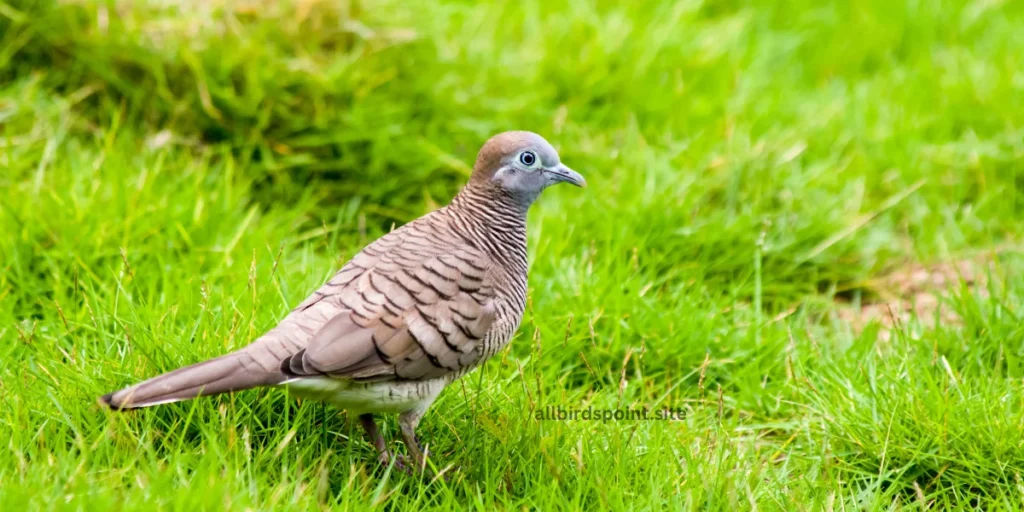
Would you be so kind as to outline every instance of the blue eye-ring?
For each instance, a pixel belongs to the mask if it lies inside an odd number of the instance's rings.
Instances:
[[[523,151],[519,156],[519,161],[524,165],[528,166],[532,166],[536,163],[537,159],[536,155],[531,151]]]

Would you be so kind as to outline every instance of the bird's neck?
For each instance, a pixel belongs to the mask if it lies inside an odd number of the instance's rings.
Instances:
[[[470,182],[452,201],[447,208],[455,218],[461,221],[466,238],[496,259],[517,270],[521,269],[524,274],[526,269],[526,218],[532,200],[519,197],[494,185],[474,182]]]
[[[529,209],[537,198],[540,191],[532,194],[528,194],[509,190],[493,182],[472,180],[453,198],[452,205],[461,204],[468,206],[478,206],[486,208],[496,214],[500,213],[509,216],[514,216],[525,220]]]

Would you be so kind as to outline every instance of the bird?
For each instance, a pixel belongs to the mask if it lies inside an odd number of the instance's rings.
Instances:
[[[275,326],[240,350],[175,370],[100,397],[98,402],[113,410],[129,410],[258,387],[284,387],[296,397],[324,402],[357,417],[382,462],[413,470],[425,470],[426,458],[415,431],[425,413],[445,387],[484,363],[509,343],[521,323],[527,296],[527,212],[545,189],[560,182],[586,187],[585,177],[563,164],[553,146],[541,136],[527,131],[509,131],[492,136],[480,149],[467,183],[448,204],[389,232],[365,247]],[[409,468],[405,456],[393,455],[376,423],[376,414],[397,414],[400,432],[413,467]]]

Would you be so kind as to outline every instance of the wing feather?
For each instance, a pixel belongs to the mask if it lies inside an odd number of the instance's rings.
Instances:
[[[294,318],[281,324],[305,330],[315,327],[305,348],[281,363],[281,370],[293,377],[320,375],[360,380],[421,379],[440,377],[475,363],[483,352],[483,340],[495,319],[494,285],[488,271],[490,260],[471,247],[424,247],[422,239],[416,243],[372,244],[330,281],[293,312]]]

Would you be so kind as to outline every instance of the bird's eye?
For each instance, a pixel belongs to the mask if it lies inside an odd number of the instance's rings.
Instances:
[[[536,155],[531,151],[524,151],[519,155],[519,159],[522,164],[528,167],[532,166],[536,163],[537,159]]]

